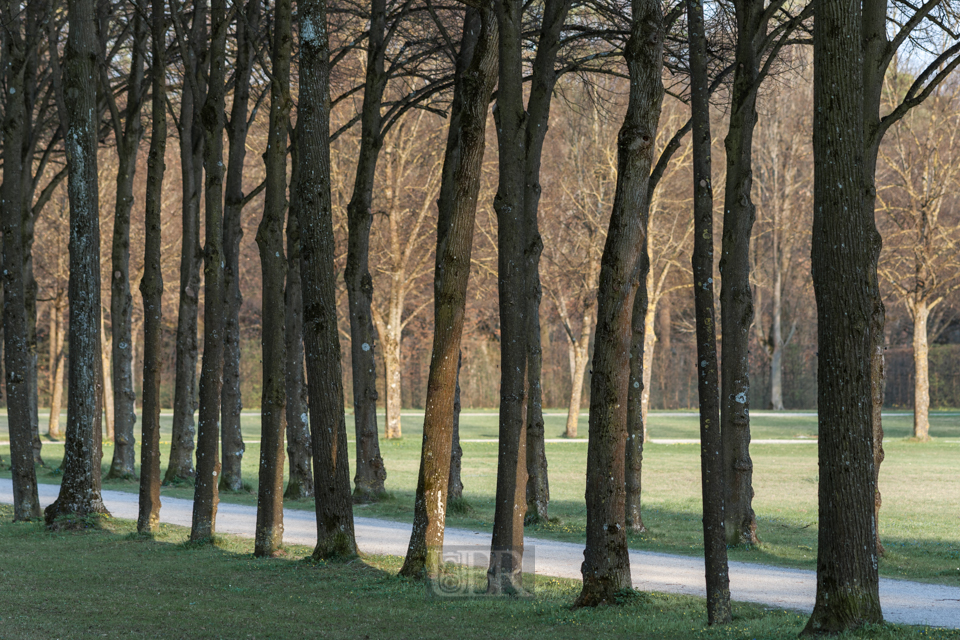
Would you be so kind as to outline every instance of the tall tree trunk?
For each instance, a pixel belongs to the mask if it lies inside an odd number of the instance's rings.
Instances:
[[[104,440],[113,441],[115,433],[115,425],[113,409],[114,405],[114,398],[112,382],[110,353],[111,349],[111,341],[108,337],[105,330],[105,321],[102,307],[101,309],[100,321],[101,365],[100,370],[102,375],[101,388],[104,418]]]
[[[377,399],[374,330],[371,311],[373,286],[369,268],[369,240],[372,217],[371,208],[377,161],[383,143],[381,110],[383,94],[387,81],[384,65],[386,52],[385,37],[387,14],[385,0],[372,0],[367,53],[365,85],[361,116],[361,140],[352,198],[347,206],[348,228],[347,262],[344,273],[347,291],[350,323],[355,423],[357,448],[356,474],[354,480],[356,497],[362,501],[375,500],[383,493],[386,475],[379,449],[379,439],[376,420],[376,403]],[[399,433],[388,433],[387,438],[401,437]]]
[[[437,243],[434,285],[434,338],[428,379],[421,454],[412,533],[401,575],[438,577],[442,550],[447,500],[443,490],[451,488],[451,457],[454,447],[459,447],[459,437],[454,441],[453,431],[459,414],[456,407],[460,353],[476,212],[482,172],[488,109],[496,77],[498,26],[493,9],[487,5],[480,9],[468,8],[464,18],[463,36],[459,52],[438,203]]]
[[[227,129],[229,144],[229,153],[226,180],[224,216],[224,274],[225,314],[223,380],[221,407],[223,462],[219,488],[232,491],[243,490],[241,467],[242,457],[245,450],[241,430],[242,399],[240,389],[240,328],[239,315],[242,299],[239,283],[239,264],[240,242],[243,235],[241,215],[244,202],[243,185],[243,173],[248,127],[247,123],[251,73],[255,54],[257,31],[260,20],[260,0],[249,0],[244,9],[238,13],[235,36],[237,51],[232,109]]]
[[[52,318],[51,337],[51,366],[50,387],[51,391],[50,410],[48,425],[48,436],[56,441],[62,437],[60,429],[60,414],[62,405],[63,383],[63,369],[66,356],[65,343],[65,328],[63,314],[65,303],[63,291],[58,288],[51,313]]]
[[[530,257],[531,268],[527,275],[536,279],[529,313],[527,317],[529,325],[527,332],[528,348],[527,375],[526,454],[527,477],[526,490],[527,513],[524,519],[525,523],[547,522],[548,518],[549,488],[545,447],[544,420],[542,410],[542,388],[541,384],[542,364],[542,351],[540,331],[539,308],[542,292],[538,273],[539,255],[542,249],[542,241],[537,245],[536,258]]]
[[[301,242],[301,274],[303,279],[304,339],[307,364],[317,523],[317,546],[314,552],[315,559],[356,555],[356,547],[350,485],[340,347],[337,324],[334,259],[335,245],[333,230],[330,184],[329,129],[329,91],[330,69],[327,21],[327,0],[301,0],[298,6],[300,42],[300,97],[296,136],[299,147],[299,203]]]
[[[625,532],[625,462],[626,458],[628,385],[630,377],[631,325],[636,287],[636,276],[642,250],[646,243],[644,220],[649,202],[647,195],[663,92],[662,76],[665,30],[660,0],[632,0],[631,33],[624,53],[630,76],[630,90],[627,111],[618,138],[618,167],[616,192],[601,264],[598,293],[596,334],[592,367],[586,490],[587,538],[582,568],[583,588],[577,600],[577,606],[593,606],[615,602],[617,592],[631,587],[629,557]]]
[[[631,317],[631,332],[625,452],[625,525],[634,533],[646,532],[641,516],[642,463],[645,438],[645,417],[643,413],[643,397],[646,391],[646,350],[649,309],[650,262],[648,249],[649,207],[647,203],[641,225],[644,238],[637,269],[637,283]]]
[[[913,438],[922,441],[929,441],[929,372],[928,325],[929,309],[925,300],[921,299],[915,302],[912,311],[914,326],[913,336],[914,384],[914,405]]]
[[[814,218],[811,261],[818,316],[819,521],[816,601],[803,634],[835,633],[882,621],[878,587],[878,560],[875,542],[875,474],[873,438],[871,365],[874,309],[875,244],[873,214],[863,208],[864,166],[864,95],[861,2],[848,0],[819,0],[814,38],[814,163],[815,167]]]
[[[292,135],[290,202],[288,212],[286,233],[287,241],[287,266],[285,296],[285,383],[287,446],[287,455],[289,462],[289,480],[283,498],[296,500],[314,496],[313,477],[311,467],[311,439],[307,411],[306,382],[304,378],[303,313],[300,268],[299,195],[299,154],[297,137]]]
[[[460,443],[459,422],[461,407],[461,399],[459,379],[462,363],[462,350],[458,355],[457,375],[453,409],[452,441],[450,471],[448,482],[448,500],[458,500],[463,498],[462,465],[463,450]]]
[[[209,540],[213,535],[219,498],[218,483],[221,467],[219,452],[219,425],[223,367],[224,294],[223,277],[224,268],[223,241],[223,139],[225,111],[224,93],[227,31],[226,0],[212,0],[210,11],[210,65],[208,90],[200,117],[204,125],[205,223],[204,270],[204,344],[199,391],[199,405],[195,491],[190,539],[194,541]]]
[[[0,20],[3,26],[3,42],[2,59],[6,92],[4,103],[3,132],[3,180],[0,190],[2,200],[3,258],[3,332],[7,401],[14,502],[14,521],[39,520],[40,512],[29,410],[29,390],[26,377],[29,354],[27,346],[27,321],[25,309],[21,226],[23,199],[21,194],[23,165],[21,154],[23,142],[25,111],[24,91],[25,45],[20,32],[22,20],[20,3],[14,0],[5,0],[0,6]]]
[[[720,409],[713,279],[713,200],[711,178],[711,142],[706,45],[703,6],[698,0],[686,0],[687,7],[691,78],[691,102],[694,197],[694,244],[692,260],[695,306],[700,416],[701,463],[704,543],[708,624],[724,624],[731,622],[731,616],[727,551],[724,530],[724,464],[720,423]]]
[[[167,483],[195,477],[193,458],[195,429],[194,414],[196,407],[196,373],[198,353],[197,321],[200,281],[200,268],[203,256],[199,235],[200,226],[199,219],[202,175],[203,139],[199,108],[204,99],[202,93],[205,89],[202,58],[203,44],[206,40],[206,4],[204,0],[194,0],[195,8],[189,38],[180,51],[185,73],[179,122],[182,195],[182,226],[178,318],[176,341],[176,362],[174,406],[170,460],[163,480]]]
[[[287,183],[287,124],[289,120],[290,95],[289,84],[292,37],[291,0],[280,0],[276,5],[275,14],[268,145],[265,154],[266,186],[263,217],[257,233],[262,272],[262,303],[263,387],[261,405],[261,441],[255,555],[262,557],[276,553],[282,544],[283,524],[283,448],[286,423],[285,371],[286,359],[284,283],[287,269],[286,258],[283,254],[283,233]]]
[[[70,206],[69,339],[70,344],[67,429],[62,481],[58,499],[44,510],[46,524],[53,525],[60,516],[76,518],[107,513],[101,497],[101,447],[100,361],[100,321],[101,307],[100,284],[100,245],[97,155],[99,124],[96,83],[90,80],[97,77],[97,27],[94,0],[70,0],[68,7],[69,32],[64,65],[61,121],[66,123],[65,145],[69,171],[68,188]]]
[[[163,179],[167,129],[166,116],[166,88],[165,79],[166,25],[163,0],[151,0],[152,96],[152,121],[150,147],[147,162],[147,182],[145,198],[145,226],[144,271],[140,286],[144,312],[144,337],[141,466],[137,530],[142,534],[159,532],[160,490],[160,399],[162,352],[162,297],[164,288],[161,264]]]

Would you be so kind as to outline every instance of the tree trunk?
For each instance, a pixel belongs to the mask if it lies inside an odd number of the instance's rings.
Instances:
[[[771,337],[772,347],[770,367],[770,403],[769,408],[775,411],[784,411],[782,380],[784,342],[782,334],[782,269],[780,265],[781,259],[779,254],[777,220],[775,220],[773,233],[774,241],[774,279],[772,297],[772,316]]]
[[[51,391],[50,412],[48,427],[48,436],[54,440],[59,440],[62,436],[60,429],[60,414],[62,405],[63,383],[63,369],[66,356],[65,341],[65,329],[63,314],[65,303],[63,291],[58,288],[51,314],[52,318],[51,337],[51,378],[50,387]]]
[[[3,331],[8,417],[14,502],[14,521],[39,520],[40,512],[29,410],[29,390],[25,374],[28,368],[27,325],[24,290],[21,224],[23,199],[21,194],[23,165],[21,154],[25,114],[24,87],[25,47],[21,34],[20,2],[5,0],[0,6],[0,19],[3,25],[3,45],[2,58],[7,94],[4,100],[3,135],[3,180],[0,190],[3,206],[0,212],[3,232]]]
[[[694,191],[694,244],[692,260],[695,308],[700,416],[701,464],[704,544],[708,624],[725,624],[731,622],[731,615],[727,553],[724,529],[724,472],[723,443],[720,426],[720,393],[718,377],[713,275],[713,200],[711,180],[711,141],[706,46],[703,5],[696,0],[687,0],[688,30],[690,50],[693,169]]]
[[[101,386],[102,400],[104,412],[104,440],[113,441],[115,433],[114,408],[114,398],[110,363],[111,342],[106,333],[102,307],[100,313],[101,375],[102,375]]]
[[[347,259],[344,275],[347,290],[350,324],[354,403],[354,414],[357,448],[357,466],[354,480],[356,497],[362,501],[376,500],[383,493],[386,474],[380,452],[376,413],[377,394],[374,331],[371,311],[373,284],[369,269],[369,240],[372,217],[371,209],[377,161],[383,143],[381,110],[383,94],[387,81],[384,65],[386,50],[385,36],[387,15],[386,0],[372,0],[366,64],[366,73],[361,118],[361,140],[352,198],[347,207],[348,229]],[[386,437],[393,438],[401,435],[387,432]]]
[[[497,25],[493,10],[488,6],[481,9],[468,8],[464,18],[463,37],[459,53],[438,204],[437,244],[434,281],[435,327],[427,390],[422,446],[412,533],[401,575],[438,577],[447,503],[444,489],[451,490],[451,475],[459,476],[459,468],[453,473],[449,456],[459,447],[459,433],[452,434],[458,425],[457,396],[460,350],[478,196],[480,188],[489,102],[496,81]]]
[[[301,0],[298,6],[300,42],[300,99],[296,134],[299,147],[299,202],[305,355],[307,363],[317,522],[317,546],[314,552],[315,559],[356,555],[349,471],[340,350],[337,322],[334,259],[335,246],[330,188],[329,128],[329,87],[330,71],[326,0]]]
[[[243,172],[248,128],[247,123],[251,72],[255,54],[257,31],[260,19],[260,0],[249,0],[243,10],[238,13],[235,37],[237,52],[232,110],[228,126],[229,153],[226,180],[224,216],[224,291],[225,297],[224,366],[221,406],[223,460],[220,489],[240,492],[243,488],[241,465],[245,449],[241,429],[242,399],[240,389],[240,328],[239,315],[242,299],[239,283],[239,265],[240,243],[243,235],[241,215],[244,202],[243,185]]]
[[[69,34],[66,49],[63,73],[64,110],[60,121],[66,123],[65,145],[69,171],[68,190],[70,207],[69,332],[70,354],[68,372],[68,415],[62,479],[58,499],[44,510],[47,526],[53,526],[60,517],[77,518],[108,513],[101,498],[101,440],[100,367],[101,349],[100,245],[97,154],[99,128],[97,102],[96,66],[98,49],[95,4],[93,0],[72,0],[68,6]]]
[[[164,479],[164,483],[193,478],[195,474],[193,459],[195,429],[194,414],[196,407],[196,369],[198,354],[197,319],[200,282],[200,268],[203,257],[199,236],[200,187],[202,180],[203,135],[198,105],[203,103],[204,77],[199,60],[206,37],[206,2],[196,0],[189,40],[180,52],[184,65],[184,77],[179,124],[182,195],[182,225],[178,320],[176,343],[176,364],[174,406],[170,460]]]
[[[266,175],[264,213],[257,234],[262,273],[262,303],[263,387],[261,405],[261,437],[255,557],[269,556],[277,552],[282,544],[283,524],[283,448],[286,423],[285,369],[286,359],[284,283],[287,269],[286,258],[283,254],[283,232],[287,185],[286,181],[287,130],[290,100],[289,81],[292,38],[291,0],[281,0],[276,4],[273,48],[268,146],[264,156]]]
[[[861,3],[848,0],[819,0],[814,38],[814,161],[816,168],[814,194],[814,219],[811,261],[818,316],[819,521],[816,601],[803,634],[837,633],[882,621],[879,597],[875,522],[875,478],[871,374],[875,281],[875,230],[872,213],[863,207],[864,167],[864,99]]]
[[[24,257],[24,278],[25,282],[24,299],[27,327],[27,345],[28,356],[26,368],[26,379],[28,400],[27,409],[33,447],[34,465],[45,466],[41,455],[42,445],[39,435],[38,362],[37,317],[37,307],[38,285],[33,273],[32,249],[33,235],[32,230],[25,234],[21,245]],[[30,214],[31,224],[22,226],[32,227],[32,214]]]
[[[928,323],[929,309],[925,300],[915,301],[912,315],[914,324],[913,343],[913,355],[915,375],[914,380],[914,405],[913,438],[922,441],[929,441],[929,375]]]
[[[458,355],[457,375],[453,411],[452,439],[450,472],[448,483],[448,500],[458,500],[463,498],[462,465],[463,450],[460,443],[459,424],[461,405],[459,378],[462,364],[462,350]]]
[[[392,323],[382,331],[378,331],[383,347],[383,354],[385,378],[384,382],[385,392],[385,420],[386,424],[385,433],[390,434],[389,438],[398,438],[402,436],[401,425],[401,409],[402,405],[401,384],[401,364],[402,360],[401,347],[401,340],[402,330],[397,321],[396,325]]]
[[[527,512],[524,524],[548,521],[549,488],[544,437],[544,420],[542,410],[542,391],[541,384],[542,362],[542,348],[540,338],[539,306],[542,295],[537,266],[542,242],[535,258],[531,258],[533,265],[528,273],[535,279],[533,298],[528,319],[527,396],[528,400],[526,419],[526,459],[527,475],[526,492]]]
[[[143,389],[140,486],[137,529],[140,534],[151,534],[159,531],[160,492],[160,407],[161,367],[163,358],[162,341],[162,297],[164,288],[161,264],[163,183],[167,128],[166,117],[166,90],[165,77],[166,29],[164,3],[156,0],[151,1],[152,94],[152,122],[150,147],[147,162],[147,181],[145,199],[145,226],[144,271],[140,286],[143,301],[144,323]]]
[[[586,368],[589,361],[589,341],[591,336],[593,319],[592,313],[587,312],[584,315],[581,327],[581,334],[578,341],[569,345],[570,353],[571,392],[565,431],[565,438],[576,438],[578,434],[578,425],[582,401],[582,394]]]
[[[642,436],[644,444],[649,440],[648,427],[648,416],[652,379],[653,361],[657,340],[657,336],[655,330],[656,310],[656,300],[650,300],[653,283],[653,274],[651,269],[647,279],[648,304],[645,319],[644,340],[642,364],[643,368],[641,384],[641,390],[640,407],[642,423]]]
[[[224,177],[223,158],[225,52],[228,23],[226,15],[226,0],[212,0],[210,12],[210,65],[208,90],[201,114],[203,124],[204,148],[203,165],[205,176],[204,317],[204,343],[199,392],[199,405],[195,491],[190,539],[194,541],[210,540],[214,534],[219,495],[218,484],[221,467],[219,452],[219,423],[223,376],[224,326],[223,181]]]
[[[648,250],[649,202],[644,208],[646,213],[640,223],[644,240],[638,263],[636,286],[631,317],[631,333],[625,455],[625,525],[634,533],[642,533],[646,531],[641,515],[642,463],[645,438],[645,417],[642,409],[646,386],[646,350],[649,310],[650,263]]]
[[[636,274],[642,250],[646,243],[644,221],[649,200],[647,195],[663,92],[662,76],[665,30],[660,2],[656,0],[632,0],[631,34],[624,52],[630,76],[630,91],[627,111],[618,138],[618,167],[616,193],[601,263],[598,293],[596,334],[592,367],[586,490],[587,538],[582,568],[583,588],[576,602],[577,606],[594,606],[604,603],[614,603],[618,592],[631,587],[629,557],[625,532],[625,500],[628,386],[630,379],[631,322],[636,291]]]

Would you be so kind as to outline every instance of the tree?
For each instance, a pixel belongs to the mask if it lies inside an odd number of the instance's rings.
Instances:
[[[47,526],[54,525],[59,517],[78,518],[107,513],[101,497],[101,406],[99,398],[100,360],[100,242],[98,196],[97,149],[99,118],[95,83],[98,46],[95,4],[94,0],[70,0],[68,4],[69,32],[63,69],[62,92],[58,99],[62,119],[66,124],[65,147],[69,171],[70,229],[69,330],[70,354],[68,372],[68,415],[63,473],[58,499],[44,510]]]
[[[587,468],[587,542],[582,569],[583,587],[576,606],[591,606],[615,602],[617,593],[632,586],[625,528],[625,460],[631,319],[636,288],[636,274],[645,240],[643,221],[664,88],[662,82],[665,30],[660,0],[631,0],[631,31],[624,53],[630,77],[629,104],[618,139],[617,188],[601,261],[598,292],[596,340],[592,367]]]
[[[874,304],[875,248],[879,241],[873,222],[873,213],[862,206],[864,129],[863,28],[860,2],[847,0],[819,0],[814,38],[814,148],[815,174],[812,270],[818,317],[819,518],[816,602],[803,634],[835,633],[882,621],[879,597],[874,517],[875,483],[873,445],[871,363]]]

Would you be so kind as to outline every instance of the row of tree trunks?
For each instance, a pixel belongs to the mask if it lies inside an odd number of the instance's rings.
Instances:
[[[455,493],[462,494],[462,484],[459,480],[459,438],[453,434],[458,425],[457,395],[460,353],[476,213],[484,153],[487,116],[491,93],[496,82],[497,44],[497,24],[493,9],[488,6],[481,9],[468,8],[464,17],[463,36],[458,56],[453,99],[438,202],[437,244],[434,285],[434,341],[428,380],[421,455],[412,534],[401,575],[436,577],[439,572],[448,499]],[[450,466],[454,460],[457,466],[455,473]]]
[[[624,53],[630,77],[630,91],[627,111],[618,138],[618,168],[615,198],[600,267],[595,346],[592,366],[586,498],[587,516],[587,540],[582,569],[583,588],[576,602],[576,606],[593,606],[615,602],[617,592],[632,587],[625,524],[625,473],[627,437],[627,413],[632,333],[631,324],[637,287],[636,275],[646,241],[644,222],[648,200],[647,195],[663,93],[662,75],[665,28],[659,0],[632,0],[631,33]]]

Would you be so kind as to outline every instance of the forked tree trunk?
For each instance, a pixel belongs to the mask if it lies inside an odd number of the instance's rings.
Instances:
[[[814,160],[815,164],[814,217],[811,260],[818,319],[819,523],[816,601],[803,634],[838,633],[881,621],[875,523],[875,476],[872,401],[872,373],[875,266],[876,239],[872,213],[863,207],[864,165],[864,97],[861,4],[850,0],[819,0],[814,38]]]
[[[334,259],[335,245],[330,187],[329,122],[329,91],[330,69],[326,0],[300,0],[298,7],[300,42],[300,96],[296,136],[299,150],[299,201],[305,356],[307,364],[317,523],[317,545],[313,555],[317,559],[354,556],[356,551],[349,470],[340,349],[337,322]]]
[[[428,381],[422,445],[412,533],[401,574],[412,577],[425,575],[434,580],[439,574],[447,505],[454,477],[459,479],[459,469],[451,470],[451,458],[459,447],[459,433],[453,433],[458,424],[457,396],[460,353],[476,211],[482,173],[487,116],[491,93],[496,82],[497,24],[493,10],[488,6],[482,9],[468,8],[464,18],[463,36],[459,53],[438,204],[438,226],[434,287],[434,337]]]
[[[145,227],[144,272],[140,285],[144,312],[144,342],[141,466],[137,529],[140,534],[151,534],[159,531],[160,492],[160,391],[163,354],[161,337],[163,284],[161,262],[163,181],[167,126],[166,121],[166,88],[165,79],[166,27],[164,2],[153,0],[151,4],[152,94],[152,122],[150,147],[147,162],[147,182],[145,198]]]
[[[69,31],[63,73],[63,94],[61,120],[66,123],[65,145],[69,172],[68,189],[70,208],[69,330],[70,354],[69,362],[68,417],[62,479],[58,499],[44,510],[46,523],[53,526],[60,517],[78,518],[107,512],[101,496],[101,458],[100,349],[100,244],[97,157],[99,122],[95,81],[98,49],[95,4],[93,0],[72,0],[68,6]]]
[[[219,497],[218,484],[221,467],[219,452],[219,426],[224,342],[223,265],[223,181],[224,177],[223,158],[225,55],[227,31],[226,0],[212,0],[210,14],[210,66],[208,90],[200,117],[204,124],[205,224],[204,268],[204,344],[199,393],[196,476],[190,540],[195,541],[210,540],[214,534]]]
[[[576,602],[576,606],[595,606],[616,601],[617,593],[631,587],[630,563],[625,532],[625,476],[628,388],[630,376],[631,331],[638,264],[646,242],[644,222],[648,201],[647,195],[663,93],[662,77],[665,30],[660,0],[632,0],[631,32],[624,54],[630,76],[630,90],[627,111],[618,138],[618,167],[615,197],[601,264],[598,293],[596,334],[592,367],[586,497],[587,515],[587,537],[582,568],[583,588]]]
[[[698,387],[700,410],[701,470],[704,544],[708,624],[725,624],[731,622],[731,614],[727,552],[724,528],[724,474],[723,443],[720,426],[720,393],[718,373],[713,275],[713,200],[711,180],[711,142],[706,45],[703,6],[698,0],[687,0],[691,92],[694,205],[694,243],[692,260],[696,324]]]
[[[65,342],[65,328],[63,316],[65,303],[64,292],[58,288],[51,313],[51,348],[50,387],[51,391],[50,412],[48,423],[48,436],[54,440],[59,440],[62,436],[60,429],[60,414],[62,406],[64,361],[66,357]]]
[[[582,394],[586,369],[589,359],[589,344],[592,333],[593,318],[592,309],[584,313],[581,326],[581,334],[577,341],[568,343],[571,380],[571,391],[564,437],[571,438],[576,438],[578,434],[578,426],[582,402]]]

